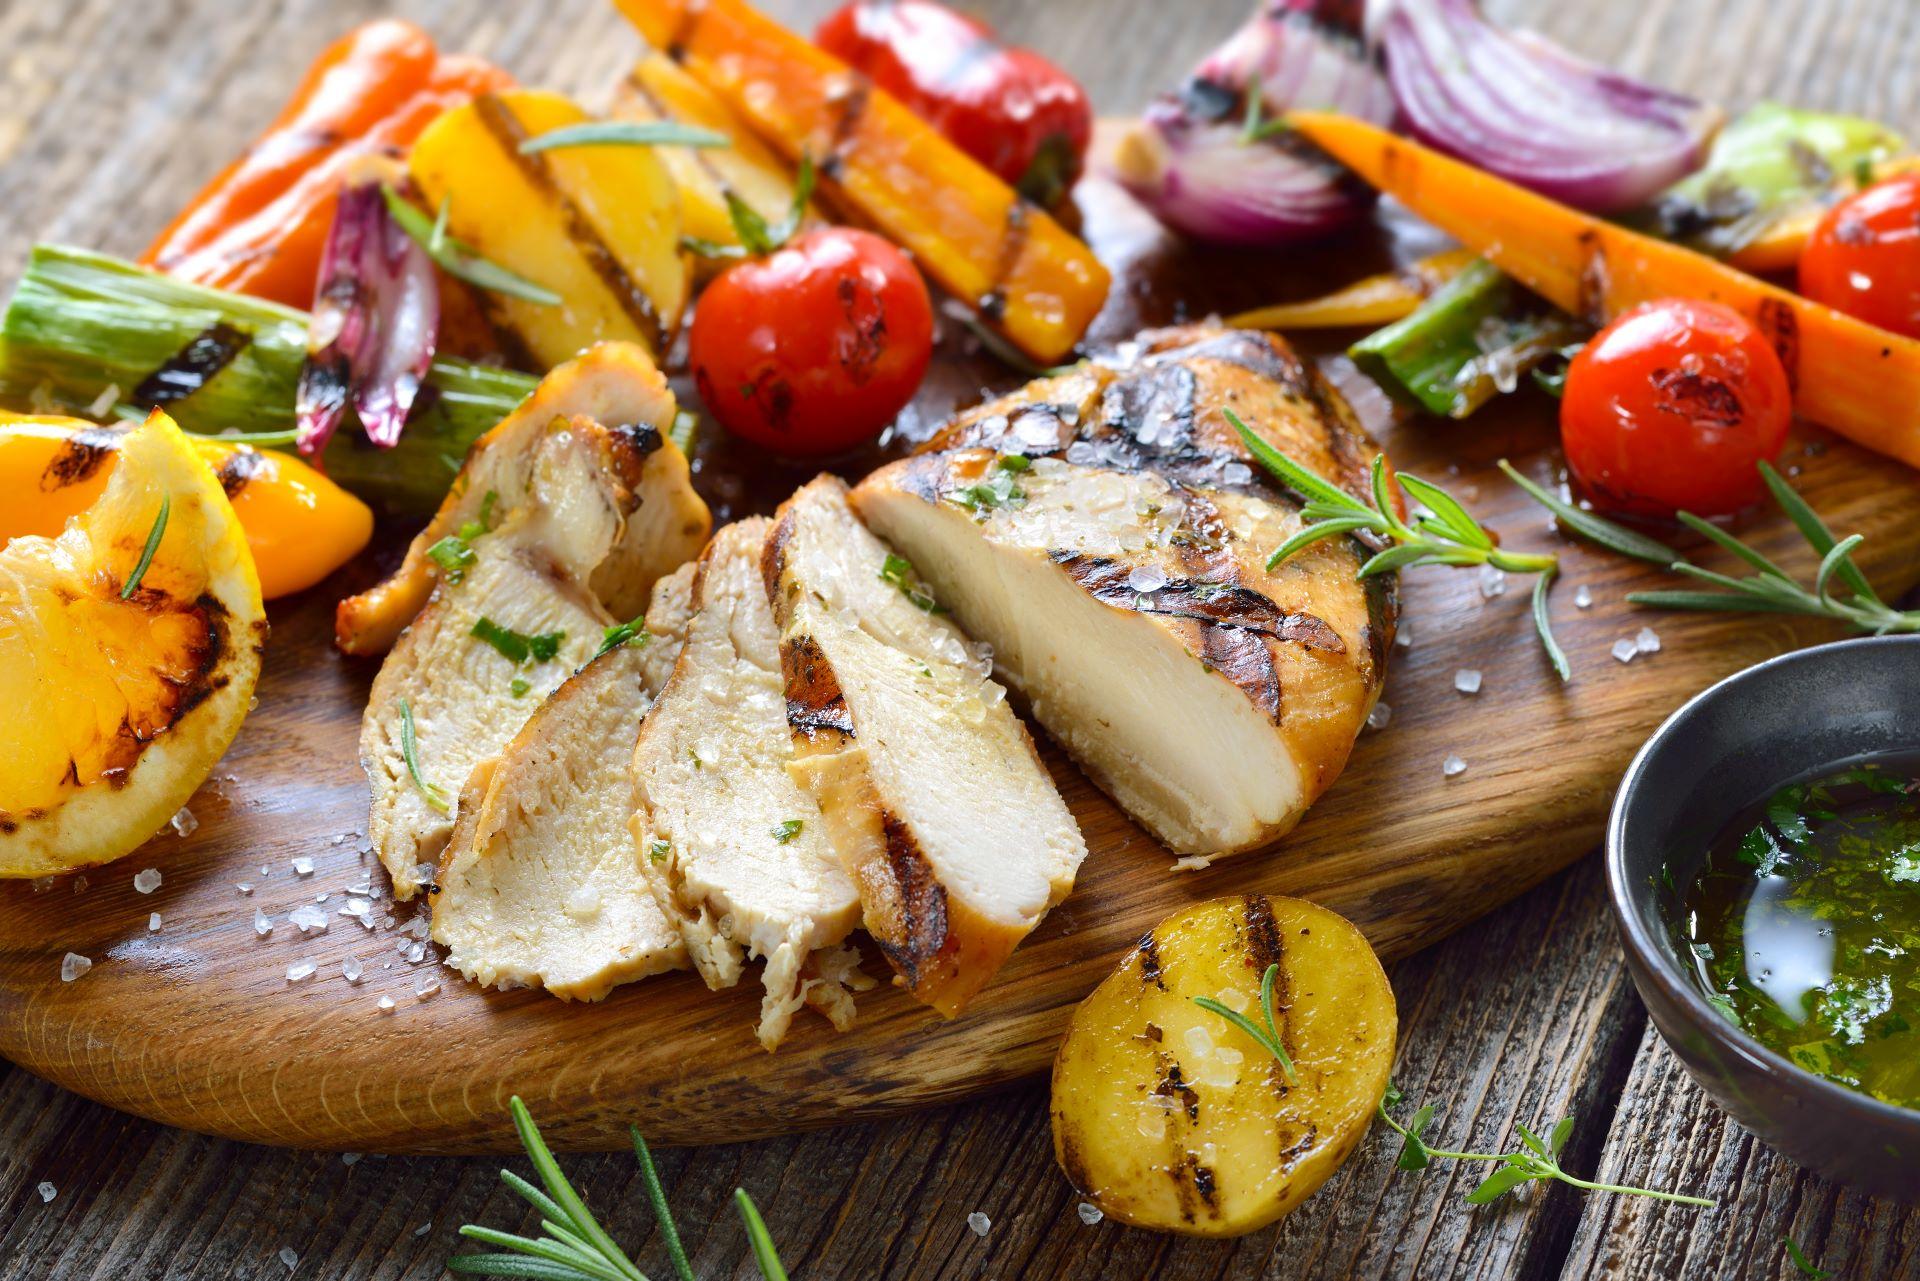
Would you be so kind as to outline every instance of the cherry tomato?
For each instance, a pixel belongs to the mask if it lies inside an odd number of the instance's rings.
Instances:
[[[988,26],[931,0],[854,0],[828,17],[816,31],[815,44],[844,60],[929,123],[955,145],[1042,207],[1052,208],[1064,197],[1081,171],[1092,133],[1093,111],[1083,87],[1063,70],[1036,52],[1002,45]]]
[[[1920,174],[1907,174],[1879,183],[1840,202],[1827,213],[1810,238],[1799,264],[1800,289],[1807,297],[1885,329],[1920,339]]]
[[[689,360],[702,401],[727,430],[785,455],[819,455],[839,452],[876,435],[911,399],[930,361],[933,325],[929,293],[918,271],[901,251],[878,235],[843,227],[824,227],[802,234],[765,257],[738,262],[721,273],[701,295],[689,335]]]
[[[1643,304],[1618,317],[1575,356],[1568,371],[1561,407],[1562,444],[1570,470],[1597,503],[1617,510],[1658,515],[1685,510],[1704,516],[1732,513],[1760,497],[1764,486],[1756,465],[1779,454],[1791,420],[1791,387],[1782,361],[1751,321],[1724,305],[1672,298]]]

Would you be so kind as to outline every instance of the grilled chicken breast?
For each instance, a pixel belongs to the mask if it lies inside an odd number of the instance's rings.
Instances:
[[[361,758],[371,783],[369,838],[392,877],[397,898],[410,898],[448,841],[459,796],[473,766],[498,754],[560,681],[594,655],[606,626],[630,617],[658,574],[660,555],[638,546],[659,531],[635,515],[650,508],[682,511],[669,532],[676,549],[704,534],[705,508],[689,489],[686,461],[663,434],[674,405],[653,371],[655,421],[608,426],[591,417],[510,420],[481,440],[463,470],[467,491],[455,508],[462,511],[480,485],[486,486],[473,511],[430,556],[438,570],[430,598],[390,652],[373,686],[361,736]],[[600,347],[570,368],[575,373],[590,361],[617,361],[635,378],[642,372],[631,360]]]
[[[433,885],[432,937],[449,948],[448,963],[483,986],[542,986],[564,999],[599,1000],[616,985],[687,964],[678,927],[661,911],[645,867],[636,860],[628,823],[635,804],[628,758],[643,718],[669,673],[683,641],[694,566],[690,564],[657,582],[642,634],[591,659],[542,703],[501,754],[474,766],[459,799],[457,818]]]
[[[858,954],[841,944],[860,921],[860,899],[834,853],[815,801],[788,773],[795,752],[788,730],[777,634],[758,568],[769,521],[755,517],[721,529],[699,561],[684,646],[664,689],[641,726],[631,758],[636,799],[630,847],[647,867],[666,916],[676,924],[695,968],[713,989],[736,984],[749,957],[764,958],[764,998],[756,1035],[769,1050],[779,1043],[801,1003],[813,1003],[841,1030],[853,1016],[852,992],[872,985],[857,969]]]
[[[594,570],[587,584],[615,616],[629,620],[646,608],[653,581],[697,556],[712,526],[705,504],[691,489],[686,461],[676,447],[658,448],[647,434],[663,435],[672,423],[676,405],[648,354],[634,343],[603,342],[547,374],[528,397],[475,445],[436,515],[411,543],[400,568],[375,588],[342,601],[336,610],[336,644],[345,654],[383,655],[427,602],[435,584],[450,571],[432,555],[432,549],[498,504],[528,492],[538,457],[537,440],[556,421],[582,416],[609,427],[628,428],[647,446],[636,453],[640,474],[623,478],[633,498],[618,543]]]
[[[1270,485],[1220,411],[1229,407],[1277,448],[1344,487],[1362,489],[1371,445],[1338,394],[1275,337],[1206,327],[1149,333],[1129,349],[969,411],[936,436],[929,452],[880,468],[852,493],[859,515],[909,559],[941,607],[992,648],[998,673],[1027,697],[1035,716],[1124,808],[1170,848],[1196,862],[1261,846],[1286,833],[1338,775],[1381,687],[1397,609],[1391,580],[1354,581],[1364,548],[1348,539],[1321,543],[1268,573],[1265,557],[1300,526],[1297,498]]]
[[[764,578],[780,627],[787,716],[797,754],[792,773],[817,800],[827,834],[859,890],[865,924],[913,995],[951,1017],[986,983],[1017,944],[1069,890],[1085,849],[1081,834],[982,656],[953,622],[916,604],[895,557],[853,514],[844,484],[823,475],[783,503],[764,553]]]

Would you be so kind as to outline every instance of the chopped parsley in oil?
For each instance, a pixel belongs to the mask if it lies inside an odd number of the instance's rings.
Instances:
[[[649,859],[656,863],[664,862],[671,851],[670,843],[664,840],[654,839],[649,846]]]
[[[1683,895],[1679,941],[1712,1005],[1755,1039],[1816,1075],[1901,1106],[1920,1106],[1920,755],[1869,761],[1784,787],[1735,821],[1712,845],[1704,866]]]
[[[443,537],[427,549],[427,554],[442,570],[449,582],[458,584],[478,557],[470,544],[492,528],[492,517],[498,494],[490,489],[483,497],[477,518],[463,522],[456,532]]]
[[[914,606],[928,613],[937,614],[945,612],[926,587],[918,578],[911,564],[906,558],[895,553],[887,553],[879,573],[880,579],[896,587]]]
[[[804,828],[803,820],[795,819],[789,819],[780,823],[771,829],[771,833],[776,842],[780,844],[786,844],[796,838]]]
[[[525,678],[516,676],[510,683],[509,688],[511,696],[516,699],[523,697],[530,690],[531,685]]]
[[[603,630],[602,642],[594,657],[597,658],[620,646],[637,641],[640,646],[646,645],[652,639],[644,626],[644,620],[642,616],[622,624],[608,627]]]
[[[506,627],[482,615],[474,624],[469,634],[487,643],[504,657],[515,664],[548,662],[555,658],[565,637],[565,632],[537,634],[522,633]]]
[[[1024,506],[1027,496],[1015,478],[1030,468],[1031,463],[1023,454],[1000,455],[995,465],[980,481],[946,494],[946,499],[980,516],[995,508]]]

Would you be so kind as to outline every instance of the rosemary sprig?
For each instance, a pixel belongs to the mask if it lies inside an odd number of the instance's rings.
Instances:
[[[443,789],[425,779],[418,763],[415,723],[409,700],[402,698],[397,701],[403,758],[411,780],[431,808],[443,815],[451,813],[451,806]]]
[[[532,1238],[471,1224],[461,1226],[459,1235],[498,1248],[498,1253],[458,1255],[446,1260],[447,1270],[459,1274],[555,1281],[649,1281],[643,1273],[601,1227],[559,1168],[520,1097],[510,1099],[513,1121],[542,1186],[538,1186],[507,1169],[500,1170],[502,1181],[541,1213],[543,1236]],[[696,1281],[649,1150],[637,1128],[629,1127],[650,1204],[678,1281]],[[745,1190],[736,1188],[735,1197],[758,1267],[765,1281],[787,1281],[787,1276],[756,1206]]]
[[[657,120],[653,121],[595,121],[551,130],[522,142],[518,149],[521,154],[534,154],[556,149],[589,146],[675,146],[697,148],[724,148],[731,145],[731,139],[723,132],[675,121]]]
[[[436,217],[431,220],[390,185],[382,184],[382,195],[389,212],[399,226],[424,249],[435,263],[450,274],[482,289],[546,306],[559,306],[563,300],[559,294],[481,256],[478,251],[449,235],[446,230],[448,203],[443,201]]]
[[[729,214],[738,242],[730,244],[683,236],[680,243],[683,249],[710,260],[742,259],[770,255],[791,240],[805,219],[816,181],[816,172],[809,155],[803,152],[797,167],[794,195],[788,211],[778,224],[769,224],[764,216],[730,189],[724,193]]]
[[[1796,1241],[1789,1235],[1785,1235],[1782,1239],[1792,1262],[1802,1275],[1821,1281],[1832,1276],[1832,1272],[1820,1268],[1810,1261]]]
[[[1558,570],[1558,557],[1548,553],[1522,553],[1506,551],[1457,499],[1435,484],[1406,473],[1395,473],[1400,487],[1426,510],[1418,512],[1409,524],[1395,513],[1383,455],[1376,454],[1371,464],[1371,503],[1362,502],[1283,454],[1251,430],[1230,408],[1223,413],[1254,457],[1283,484],[1306,500],[1300,513],[1304,526],[1271,554],[1266,565],[1270,571],[1305,548],[1329,538],[1366,531],[1389,545],[1376,551],[1358,570],[1359,579],[1428,562],[1457,566],[1490,566],[1505,573],[1536,574],[1532,618],[1545,652],[1562,682],[1570,679],[1570,667],[1552,632],[1546,603],[1548,590]]]
[[[1189,998],[1198,1006],[1227,1020],[1251,1037],[1271,1054],[1279,1063],[1287,1083],[1291,1085],[1297,1082],[1296,1068],[1285,1048],[1277,1026],[1273,1003],[1273,993],[1280,965],[1275,963],[1269,965],[1262,977],[1260,988],[1260,1005],[1265,1027],[1257,1025],[1244,1015],[1227,1007],[1214,998],[1206,996]]]
[[[1429,1147],[1419,1136],[1435,1114],[1432,1104],[1421,1105],[1407,1125],[1398,1123],[1387,1110],[1403,1101],[1403,1094],[1390,1082],[1376,1109],[1380,1119],[1403,1139],[1395,1165],[1401,1170],[1425,1169],[1432,1159],[1498,1162],[1498,1168],[1464,1197],[1467,1203],[1477,1205],[1493,1201],[1532,1181],[1559,1181],[1584,1190],[1640,1196],[1710,1209],[1717,1204],[1714,1200],[1658,1190],[1585,1180],[1567,1173],[1559,1163],[1559,1156],[1573,1129],[1572,1117],[1560,1119],[1543,1139],[1526,1126],[1516,1124],[1523,1146],[1519,1151],[1500,1153],[1453,1151]]]
[[[1796,580],[1771,558],[1710,522],[1684,511],[1676,517],[1682,524],[1741,561],[1754,572],[1738,578],[1698,566],[1665,545],[1570,504],[1527,480],[1503,459],[1502,472],[1555,516],[1564,528],[1609,549],[1656,565],[1719,590],[1673,589],[1629,593],[1629,602],[1660,608],[1720,612],[1760,612],[1825,617],[1842,622],[1856,630],[1877,635],[1920,632],[1920,611],[1900,611],[1888,605],[1873,588],[1851,556],[1864,540],[1860,534],[1837,540],[1828,526],[1770,464],[1759,463],[1761,475],[1772,497],[1821,559],[1811,587]]]
[[[155,556],[164,536],[170,513],[170,494],[163,494],[161,503],[140,555],[133,570],[125,582],[119,594],[122,600],[130,599],[138,589]]]

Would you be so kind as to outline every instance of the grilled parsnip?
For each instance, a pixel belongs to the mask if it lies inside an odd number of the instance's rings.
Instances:
[[[678,326],[690,288],[688,259],[680,247],[679,195],[665,165],[646,147],[582,146],[525,154],[519,147],[533,136],[589,121],[588,114],[565,96],[549,92],[518,91],[481,97],[436,119],[413,146],[408,170],[432,210],[446,204],[449,233],[490,260],[562,296],[555,305],[487,290],[480,295],[489,320],[541,367],[556,366],[599,340],[639,341],[659,360]]]
[[[678,189],[683,230],[686,236],[703,244],[732,245],[739,244],[726,197],[735,196],[773,224],[785,217],[793,203],[796,185],[785,163],[750,131],[721,99],[665,54],[648,53],[616,88],[611,116],[641,121],[668,120],[717,131],[730,137],[729,146],[717,148],[659,146],[651,148],[668,169]],[[726,260],[695,257],[696,270],[703,278],[726,266]]]
[[[1334,913],[1299,899],[1249,895],[1216,900],[1177,912],[1154,929],[1077,1009],[1054,1066],[1051,1105],[1056,1157],[1073,1186],[1109,1216],[1133,1225],[1203,1236],[1232,1236],[1258,1229],[1289,1213],[1334,1172],[1362,1137],[1388,1082],[1398,1020],[1392,991],[1370,945],[1354,926]],[[1273,1019],[1293,1074],[1253,1037],[1192,999],[1207,996],[1261,1024],[1260,979],[1277,962]]]

